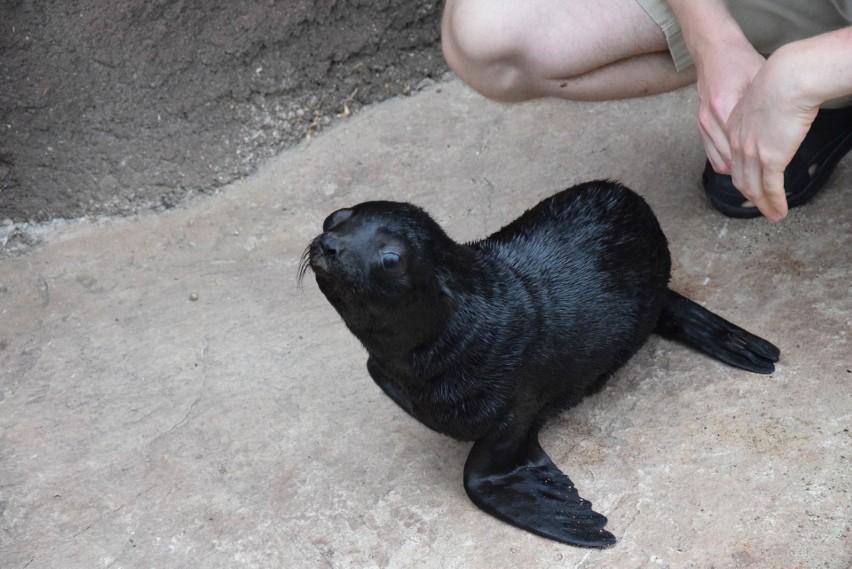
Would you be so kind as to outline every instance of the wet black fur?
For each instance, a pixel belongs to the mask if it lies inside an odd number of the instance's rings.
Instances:
[[[595,512],[539,447],[536,433],[551,415],[574,405],[601,386],[655,331],[693,346],[733,365],[762,373],[772,372],[779,350],[668,289],[671,264],[665,235],[643,198],[617,183],[600,181],[582,184],[551,196],[490,237],[472,244],[456,244],[420,207],[394,202],[367,202],[333,213],[306,252],[302,275],[310,264],[322,291],[369,353],[369,373],[391,398],[428,427],[458,439],[476,441],[465,469],[465,486],[473,501],[491,514],[536,533],[574,545],[601,547],[615,543],[612,535],[602,529],[607,520]]]

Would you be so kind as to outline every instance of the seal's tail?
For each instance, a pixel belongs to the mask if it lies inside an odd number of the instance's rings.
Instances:
[[[779,360],[780,350],[773,344],[733,324],[674,291],[668,290],[665,302],[656,327],[655,332],[665,337],[685,343],[719,360],[739,368],[758,373],[768,374],[774,372],[774,363]]]

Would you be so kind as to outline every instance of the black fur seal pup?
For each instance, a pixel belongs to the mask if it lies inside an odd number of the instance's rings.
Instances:
[[[323,231],[307,248],[300,269],[300,280],[310,265],[322,292],[369,353],[367,368],[374,381],[404,410],[430,428],[460,440],[475,441],[464,466],[464,486],[472,502],[491,515],[536,534],[572,545],[603,548],[616,543],[613,535],[604,529],[607,519],[593,509],[538,444],[538,433],[547,419],[598,389],[654,332],[685,343],[733,366],[759,373],[772,373],[779,356],[778,347],[732,324],[668,288],[671,262],[666,239],[650,207],[640,196],[616,182],[598,181],[575,186],[548,198],[490,237],[470,244],[456,244],[426,212],[411,204],[382,201],[368,202],[334,212],[324,221]]]

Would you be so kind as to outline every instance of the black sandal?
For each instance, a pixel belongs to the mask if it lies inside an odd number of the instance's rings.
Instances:
[[[785,170],[784,177],[788,208],[792,208],[807,202],[823,187],[838,163],[852,148],[852,107],[834,109],[821,109],[791,162]],[[734,187],[730,176],[716,173],[708,160],[702,175],[702,181],[705,192],[711,205],[726,216],[737,218],[751,218],[760,216],[761,212]]]

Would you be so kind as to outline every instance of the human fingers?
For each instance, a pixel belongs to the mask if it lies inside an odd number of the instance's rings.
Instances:
[[[771,222],[778,222],[786,216],[787,212],[786,196],[784,190],[784,170],[765,165],[759,158],[759,154],[755,151],[735,149],[733,157],[732,182],[744,197],[749,201]]]
[[[747,200],[756,207],[763,213],[761,206],[766,202],[762,194],[762,171],[759,164],[748,154],[741,152],[736,147],[732,159],[732,167],[731,171],[732,183],[743,196]]]
[[[699,133],[708,159],[716,172],[722,174],[729,174],[731,170],[730,153],[730,149],[728,145],[727,137],[723,137],[720,143],[729,148],[723,155],[713,138],[709,133],[699,122]]]
[[[788,208],[784,184],[784,170],[772,169],[768,169],[763,171],[763,193],[766,198],[766,204],[765,208],[760,210],[769,221],[777,222],[785,218],[788,212]]]

